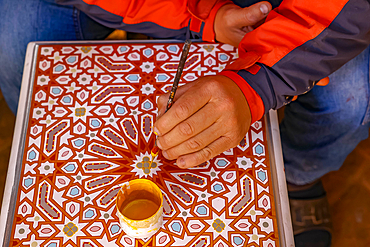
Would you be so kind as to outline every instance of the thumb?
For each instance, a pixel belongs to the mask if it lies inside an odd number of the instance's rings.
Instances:
[[[260,2],[250,6],[251,7],[242,8],[237,10],[232,17],[235,24],[236,25],[240,27],[251,26],[252,26],[263,20],[271,10],[272,8],[271,4],[269,2],[263,1],[265,2]]]

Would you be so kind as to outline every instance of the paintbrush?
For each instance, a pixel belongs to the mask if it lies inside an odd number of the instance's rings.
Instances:
[[[178,87],[178,84],[180,80],[185,64],[190,48],[191,44],[191,40],[186,40],[184,45],[183,48],[179,64],[177,70],[176,74],[172,87],[167,104],[166,108],[165,113],[171,108],[174,102],[174,99],[176,91]],[[158,136],[156,138],[153,149],[151,151],[151,158],[150,167],[155,158],[158,155],[159,151],[159,149],[157,145],[157,140]]]

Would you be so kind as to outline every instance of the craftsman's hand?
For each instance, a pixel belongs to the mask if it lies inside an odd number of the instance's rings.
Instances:
[[[236,5],[232,4],[228,4],[220,8],[217,13],[215,19],[214,23],[215,37],[217,41],[228,44],[238,47],[239,44],[245,34],[251,31],[266,18],[267,14],[271,11],[272,7],[269,2],[264,1],[255,4],[249,7],[241,8]]]
[[[249,128],[251,121],[250,110],[244,95],[237,85],[230,78],[219,75],[217,76],[209,76],[203,77],[178,89],[173,106],[164,115],[169,94],[164,94],[158,98],[159,117],[155,123],[154,127],[159,136],[157,140],[158,147],[162,149],[162,153],[164,157],[171,160],[177,159],[177,165],[182,168],[189,168],[200,164],[208,160],[230,148],[234,147],[242,140]]]

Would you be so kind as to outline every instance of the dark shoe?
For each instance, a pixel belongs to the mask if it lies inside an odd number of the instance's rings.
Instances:
[[[288,184],[288,191],[291,215],[295,242],[296,247],[331,247],[331,238],[332,226],[330,218],[329,209],[325,191],[320,180],[304,186],[299,186]]]

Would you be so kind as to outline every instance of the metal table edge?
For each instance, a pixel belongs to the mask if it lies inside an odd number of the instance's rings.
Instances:
[[[11,150],[6,181],[0,217],[0,224],[5,227],[0,227],[0,236],[3,236],[0,240],[0,246],[8,247],[10,239],[13,221],[13,217],[15,212],[15,207],[18,190],[18,186],[22,167],[22,163],[25,139],[26,135],[25,135],[28,123],[30,98],[32,94],[32,90],[30,81],[34,80],[34,75],[33,71],[35,70],[37,57],[38,44],[35,42],[30,42],[27,47],[22,80],[21,89],[16,119]]]
[[[39,45],[79,44],[83,45],[90,44],[99,44],[136,43],[183,43],[183,40],[125,40],[95,41],[97,40],[85,41],[48,41],[32,42],[28,44],[27,48],[18,109],[17,113],[10,158],[9,163],[0,217],[0,224],[5,227],[0,227],[0,246],[8,246],[10,240],[18,188],[22,166],[23,152],[24,151],[25,135],[28,125],[28,120],[30,112],[29,105],[31,101],[32,89],[30,82],[34,80],[34,72],[36,65],[37,53]],[[267,129],[266,135],[269,146],[269,151],[271,166],[271,172],[273,183],[274,196],[278,221],[278,229],[280,242],[280,246],[294,247],[294,241],[291,222],[284,168],[277,117],[276,111],[271,110],[266,114],[265,118]],[[203,42],[198,39],[193,42]]]
[[[291,220],[290,209],[289,204],[288,195],[283,158],[280,135],[279,127],[279,123],[277,115],[277,111],[271,109],[265,116],[265,118],[267,129],[266,133],[269,146],[269,152],[271,172],[273,187],[278,227],[280,247],[295,247]]]

